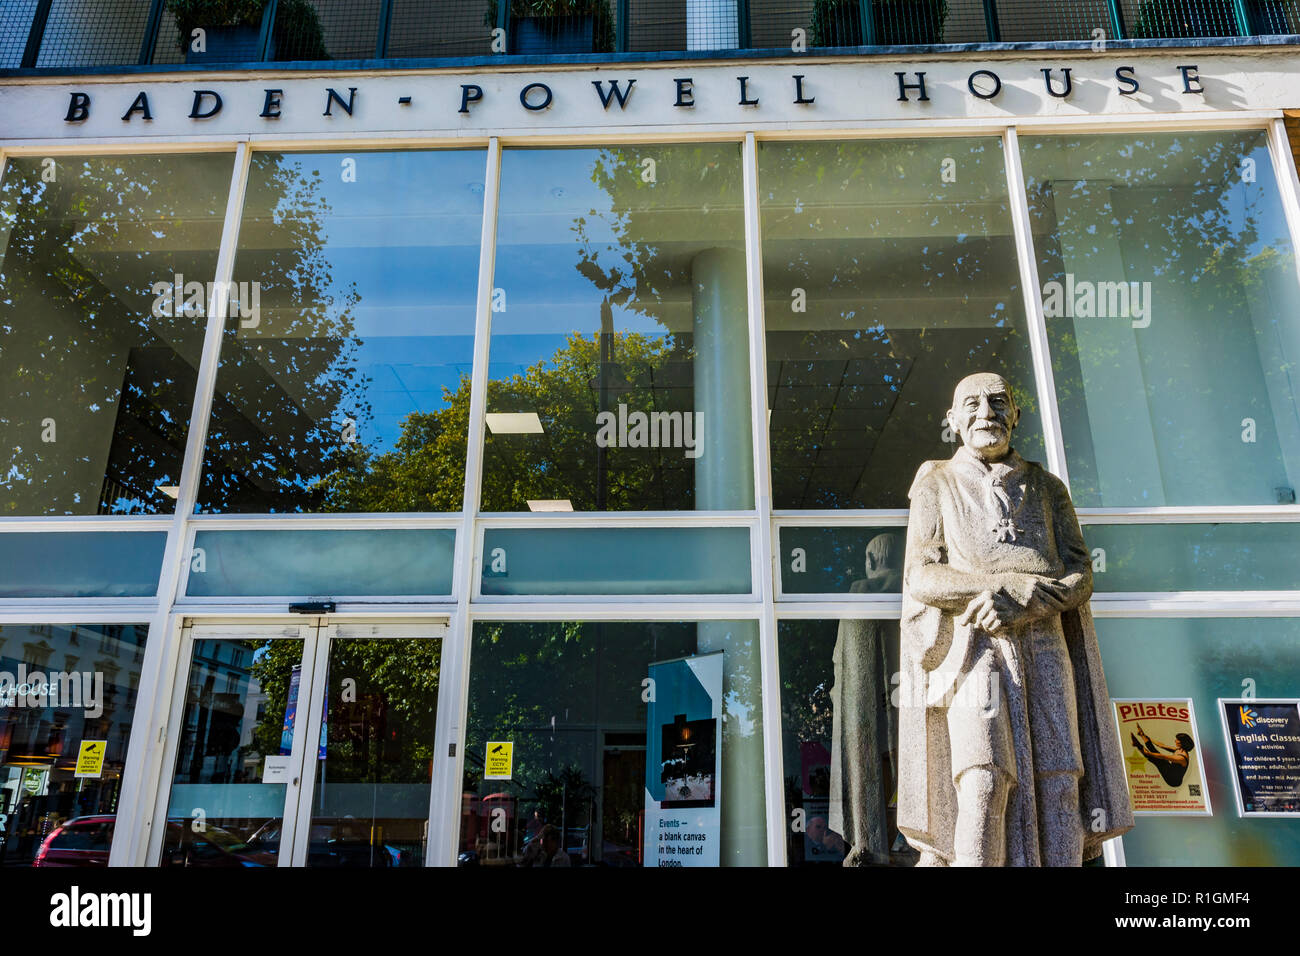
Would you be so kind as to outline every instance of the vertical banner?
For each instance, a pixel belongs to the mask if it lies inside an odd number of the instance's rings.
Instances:
[[[645,798],[644,865],[659,867],[713,867],[719,865],[723,653],[716,653],[653,663],[649,666],[650,694],[647,708]]]
[[[1192,700],[1182,699],[1114,699],[1113,703],[1122,752],[1125,756],[1126,776],[1134,813],[1148,815],[1212,815],[1202,767],[1201,740],[1198,736]]]
[[[1300,702],[1296,699],[1219,699],[1218,703],[1227,741],[1238,811],[1242,817],[1300,817]]]

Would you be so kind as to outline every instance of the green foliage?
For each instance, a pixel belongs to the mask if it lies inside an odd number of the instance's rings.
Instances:
[[[315,7],[309,0],[281,0],[277,5],[273,30],[275,45],[274,59],[278,61],[323,60],[330,58],[323,39],[323,28]]]
[[[445,408],[426,413],[414,412],[403,421],[401,433],[392,451],[376,456],[363,446],[355,445],[340,456],[338,469],[322,479],[316,490],[323,496],[325,510],[333,512],[380,512],[459,511],[462,505],[471,380],[465,375],[454,392],[444,389]]]
[[[331,646],[328,679],[327,766],[329,782],[422,783],[429,781],[440,674],[440,640],[335,639]],[[301,663],[303,644],[292,639],[265,642],[251,641],[245,645],[257,652],[251,670],[266,698],[265,717],[254,727],[253,746],[260,754],[278,754],[294,668]],[[301,707],[297,708],[295,732],[305,734],[309,715]],[[352,682],[346,693],[344,681]]]
[[[166,9],[174,15],[177,23],[182,49],[187,43],[192,29],[231,26],[256,26],[260,21],[268,0],[167,0]]]

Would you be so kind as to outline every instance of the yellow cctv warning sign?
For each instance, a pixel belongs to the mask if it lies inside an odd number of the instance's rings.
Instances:
[[[512,778],[513,751],[513,742],[499,741],[491,741],[486,744],[485,770],[484,779],[507,780]]]
[[[74,777],[79,778],[99,778],[102,774],[105,759],[107,742],[103,740],[83,740],[80,745]]]

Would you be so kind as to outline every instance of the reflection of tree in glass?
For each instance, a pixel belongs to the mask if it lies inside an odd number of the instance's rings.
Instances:
[[[662,320],[665,301],[673,296],[690,298],[691,260],[695,251],[720,245],[743,247],[743,196],[738,147],[729,143],[637,148],[602,149],[592,167],[592,181],[609,196],[611,207],[607,213],[592,209],[587,217],[577,217],[572,227],[579,244],[579,272],[607,294],[611,302]],[[654,181],[646,181],[645,160],[654,160]],[[608,231],[610,239],[601,238]]]
[[[212,280],[231,162],[229,153],[185,156],[143,156],[60,160],[50,168],[36,158],[10,157],[0,189],[0,322],[7,340],[0,359],[5,401],[0,408],[0,432],[13,455],[0,478],[0,510],[12,513],[119,514],[167,512],[172,504],[160,487],[177,483],[204,333],[204,318],[189,314],[153,316],[155,282]],[[48,419],[55,425],[54,441],[41,440]],[[43,178],[52,168],[55,181]]]
[[[492,465],[483,470],[482,510],[488,511],[526,510],[528,500],[569,498],[577,510],[596,510],[598,490],[595,440],[601,369],[599,335],[588,337],[576,333],[548,360],[536,364],[524,374],[488,383],[488,408],[537,410],[544,429],[544,435],[489,435],[485,452]],[[407,416],[393,450],[377,456],[360,450],[349,457],[319,485],[327,511],[453,511],[462,508],[464,458],[470,396],[468,378],[463,378],[455,392],[444,389],[445,408]],[[630,332],[612,334],[606,368],[609,406],[625,403],[645,411],[685,411],[670,398],[683,390],[647,388],[689,361],[672,336],[656,338]],[[693,496],[693,474],[680,449],[663,449],[661,454],[610,455],[605,465],[605,507],[614,510],[678,507]]]
[[[205,511],[272,512],[324,510],[328,476],[353,467],[368,454],[359,442],[348,442],[347,419],[358,427],[372,415],[365,393],[368,382],[355,365],[362,341],[354,336],[353,310],[360,298],[353,284],[336,289],[323,227],[331,212],[321,187],[319,171],[307,172],[301,161],[290,155],[254,154],[246,209],[271,210],[269,218],[257,221],[256,248],[245,238],[235,265],[236,277],[261,281],[263,315],[257,328],[241,329],[239,316],[230,317],[223,332],[222,355],[198,505]],[[243,228],[246,237],[254,226],[246,221]]]
[[[440,669],[440,641],[413,639],[374,640],[342,639],[331,642],[328,688],[327,759],[324,765],[325,782],[427,783],[430,774]],[[302,645],[295,641],[272,641],[250,668],[266,698],[266,715],[254,731],[254,744],[262,754],[279,754],[282,726],[295,665],[301,663]],[[295,733],[306,733],[308,714],[300,706],[297,711]],[[345,679],[354,682],[345,689]],[[306,742],[310,752],[314,742]]]
[[[1127,367],[1126,357],[1137,348],[1146,378],[1140,385],[1149,398],[1163,393],[1183,396],[1188,422],[1160,421],[1155,438],[1190,455],[1196,442],[1193,432],[1205,429],[1200,410],[1222,405],[1223,379],[1210,371],[1237,351],[1243,337],[1256,338],[1251,301],[1272,281],[1292,286],[1293,251],[1283,235],[1261,246],[1261,215],[1266,211],[1250,201],[1262,197],[1262,188],[1247,189],[1242,162],[1270,163],[1259,132],[1242,133],[1185,133],[1024,141],[1026,182],[1041,283],[1064,282],[1067,270],[1093,260],[1112,261],[1111,247],[1118,243],[1125,275],[1077,275],[1082,281],[1152,281],[1155,329],[1089,342],[1086,359],[1100,375]],[[1089,422],[1078,341],[1071,318],[1048,318],[1056,391],[1063,421]],[[1097,428],[1116,427],[1103,422],[1084,428],[1066,428],[1072,492],[1077,505],[1126,504],[1103,500],[1091,435]],[[1248,389],[1233,396],[1232,419],[1253,416],[1262,422],[1272,418],[1265,391]],[[1059,227],[1057,205],[1062,201],[1095,201],[1100,220],[1073,223],[1066,234]],[[1188,307],[1176,314],[1160,304],[1162,295],[1180,296]],[[1183,340],[1181,347],[1158,337],[1167,330]],[[1218,455],[1195,455],[1197,461],[1209,461]]]
[[[993,140],[765,144],[759,154],[767,324],[774,504],[786,508],[904,507],[912,475],[923,460],[950,456],[954,446],[943,437],[944,392],[968,373],[983,368],[999,370],[1017,386],[1017,396],[1030,422],[1037,418],[1037,401],[1023,316],[1000,145]],[[1018,449],[1034,458],[1041,455],[1038,437],[1022,426]],[[943,169],[950,168],[955,179],[945,182]]]

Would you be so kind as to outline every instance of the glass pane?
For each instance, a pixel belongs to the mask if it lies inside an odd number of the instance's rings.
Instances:
[[[233,161],[230,153],[179,156],[7,157],[0,193],[0,323],[5,343],[0,352],[0,445],[13,453],[0,478],[0,515],[171,513],[173,509],[205,333],[208,287],[213,280]],[[181,289],[181,309],[175,309],[176,289]]]
[[[89,625],[0,625],[0,866],[107,866],[148,630],[145,624]],[[85,761],[78,774],[79,757]]]
[[[1203,524],[1083,525],[1085,543],[1093,553],[1095,591],[1101,592],[1196,591],[1239,590],[1300,590],[1300,569],[1294,559],[1300,539],[1300,526],[1289,523],[1251,524]]]
[[[759,162],[773,495],[775,508],[904,508],[916,468],[922,461],[951,457],[957,440],[943,423],[954,387],[967,373],[997,371],[1012,383],[1023,412],[1014,447],[1029,460],[1042,460],[1043,448],[1000,140],[991,138],[824,143],[761,143]]]
[[[401,512],[460,511],[463,499],[465,448],[485,167],[483,151],[350,152],[254,154],[234,270],[241,306],[226,321],[198,509],[209,512]]]
[[[901,594],[901,574],[905,537],[905,527],[821,527],[787,526],[779,529],[778,567],[783,594]]]
[[[290,765],[297,720],[298,691],[302,675],[302,640],[286,638],[266,640],[203,639],[194,641],[161,861],[162,866],[275,866],[281,846],[284,808]]]
[[[489,374],[482,508],[486,511],[567,510],[585,511],[738,510],[754,508],[740,150],[738,143],[684,146],[505,150],[503,158]]]
[[[1142,620],[1104,618],[1096,622],[1109,693],[1112,698],[1192,698],[1201,746],[1189,755],[1204,769],[1213,817],[1138,817],[1135,829],[1123,837],[1128,866],[1251,866],[1300,864],[1300,818],[1241,819],[1237,812],[1223,727],[1217,712],[1217,698],[1242,698],[1244,681],[1249,677],[1259,698],[1295,696],[1300,683],[1300,622],[1294,619],[1210,619]],[[1126,758],[1142,759],[1130,740],[1120,740]]]
[[[15,532],[0,536],[0,597],[124,597],[151,596],[156,594],[166,540],[166,532],[61,532]]]
[[[1300,417],[1290,371],[1300,354],[1300,295],[1291,243],[1263,130],[1024,138],[1021,142],[1046,319],[1074,499],[1077,506],[1229,505],[1294,503],[1300,478]]]
[[[525,866],[657,866],[658,821],[675,812],[689,814],[706,852],[683,860],[761,866],[766,862],[759,632],[757,622],[713,621],[684,623],[476,622],[473,633],[460,838],[460,865]],[[679,742],[683,728],[696,735],[698,764],[685,778],[699,793],[689,809],[677,810],[650,797],[674,777],[668,737]],[[488,750],[508,743],[513,760],[508,774],[487,775]],[[665,705],[651,713],[649,698]]]
[[[444,595],[451,594],[455,533],[452,529],[373,529],[349,530],[201,531],[196,534],[186,591],[189,596],[317,596],[350,597]]]
[[[899,627],[898,620],[781,620],[778,631],[781,678],[782,741],[785,773],[788,866],[912,866],[919,856],[896,829],[897,745],[897,709],[892,698],[898,673]],[[802,818],[802,830],[793,824]]]
[[[423,867],[427,845],[441,641],[436,639],[336,639],[331,642],[323,724],[318,754],[307,862],[309,866],[340,867]]]
[[[482,589],[483,595],[642,594],[750,594],[751,587],[749,530],[745,528],[621,528],[487,529],[484,534]]]

